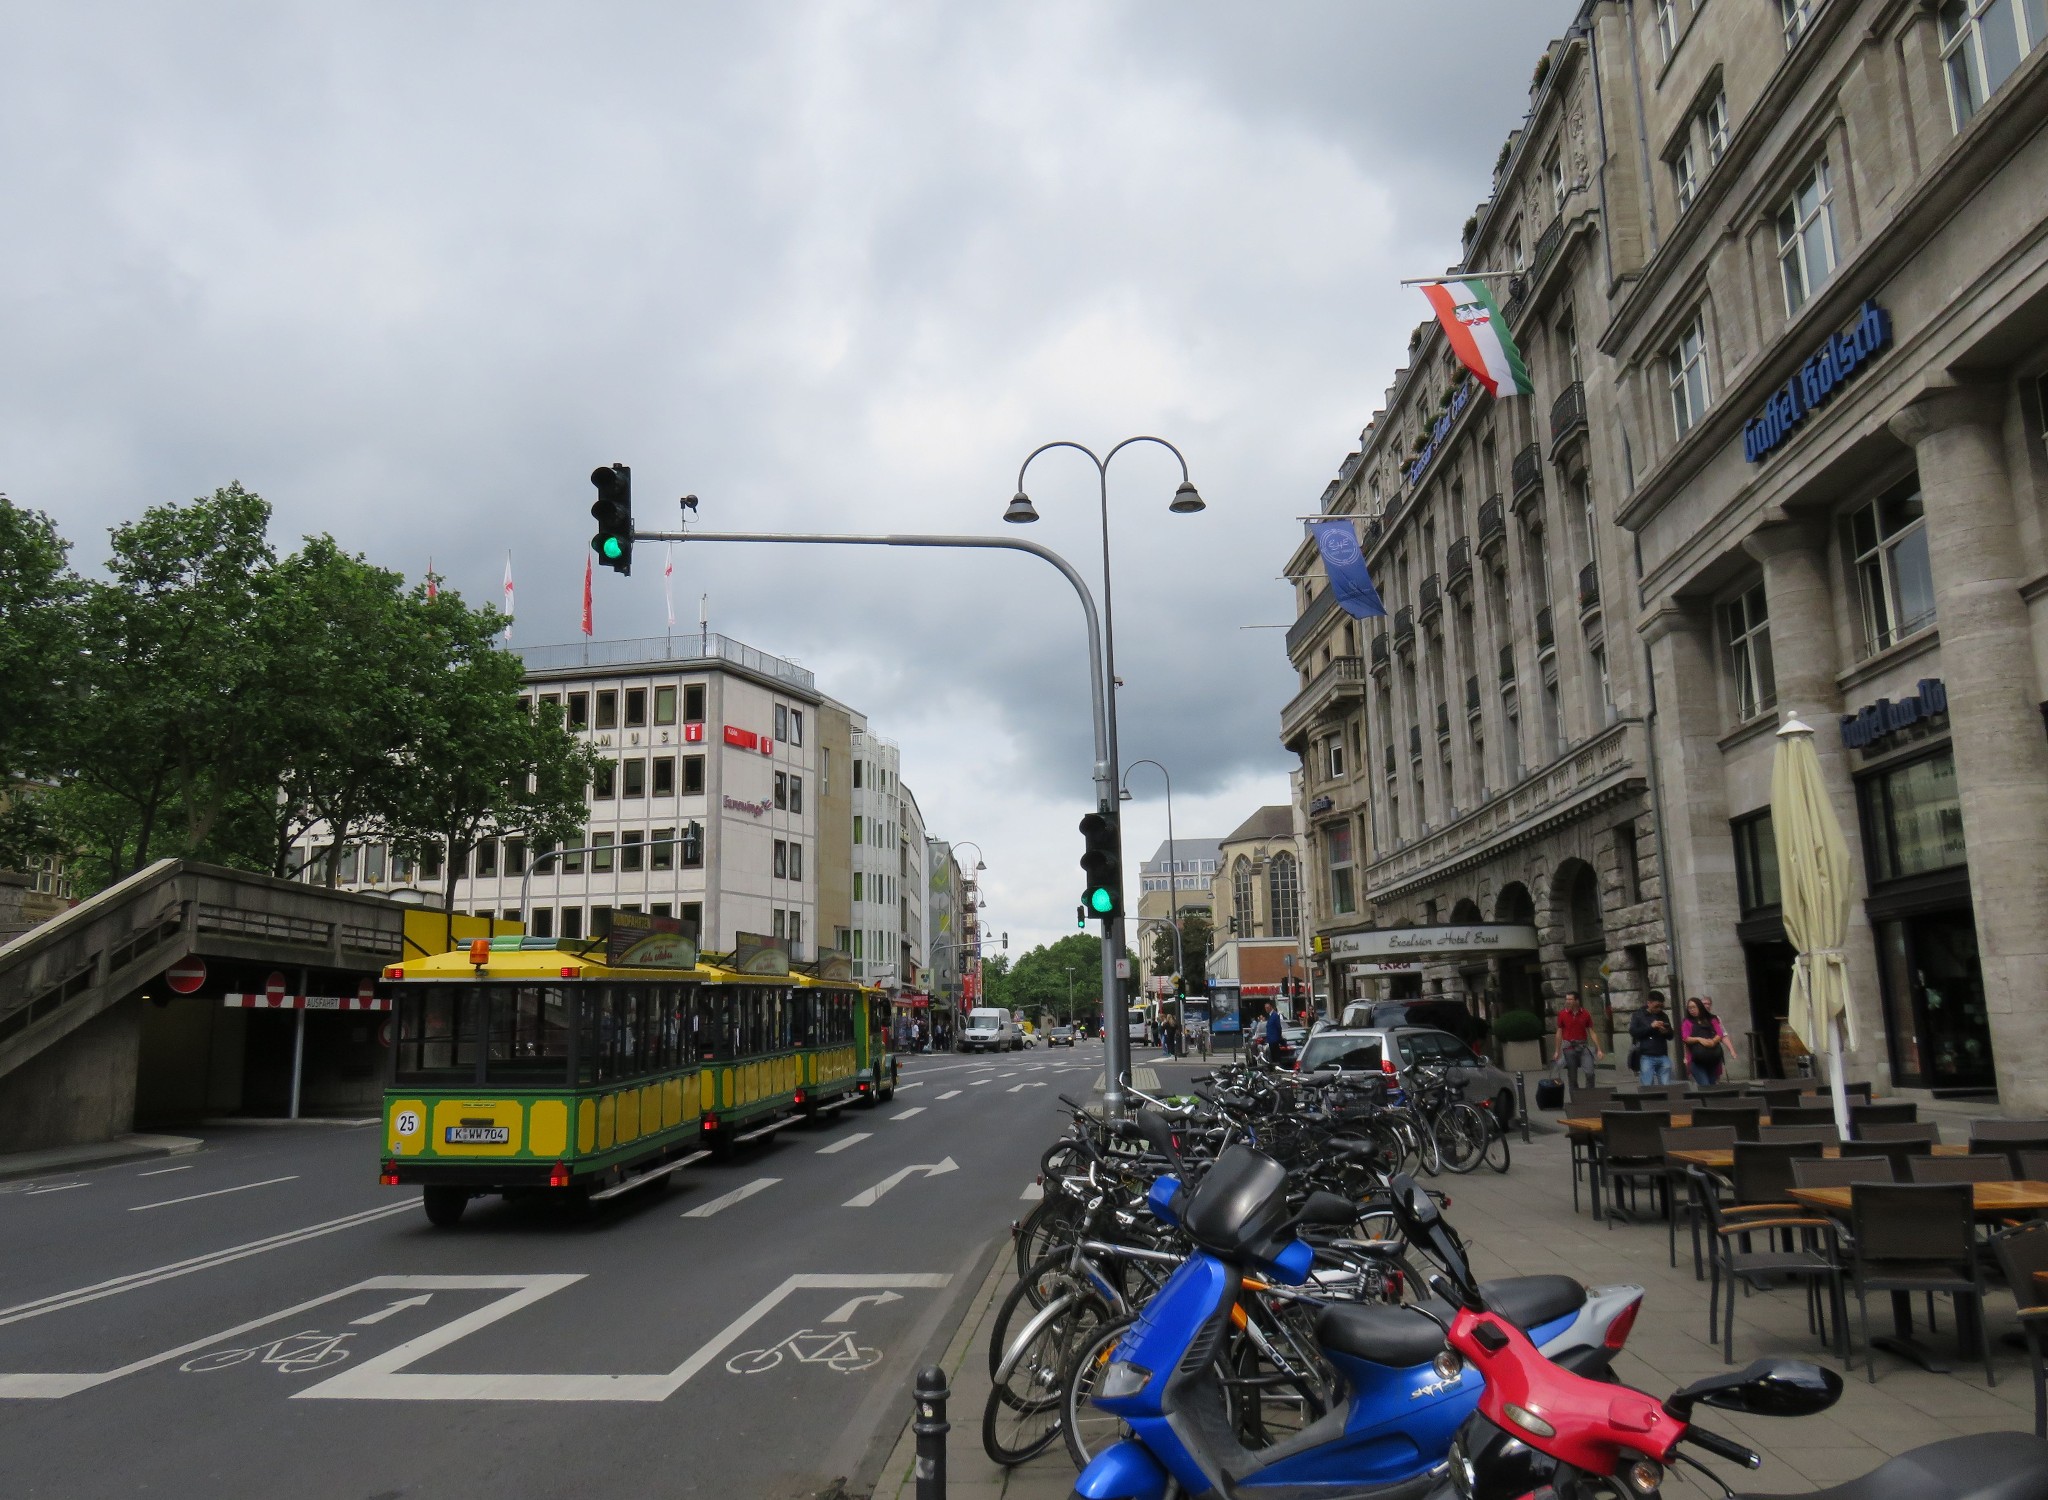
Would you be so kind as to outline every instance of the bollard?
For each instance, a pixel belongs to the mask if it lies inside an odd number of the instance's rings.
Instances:
[[[914,1382],[915,1488],[915,1500],[946,1500],[947,1485],[946,1464],[946,1436],[951,1427],[947,1419],[947,1403],[950,1393],[943,1371],[936,1367],[928,1367],[918,1373]]]
[[[1522,1139],[1525,1145],[1531,1143],[1531,1132],[1524,1070],[1517,1070],[1515,1077],[1516,1081],[1517,1111],[1520,1122]]]

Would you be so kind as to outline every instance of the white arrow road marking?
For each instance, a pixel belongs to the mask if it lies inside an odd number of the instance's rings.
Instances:
[[[384,1308],[351,1321],[351,1326],[365,1326],[377,1324],[408,1308],[423,1306],[430,1302],[433,1293],[423,1293],[413,1297],[395,1301]]]
[[[132,1212],[141,1211],[235,1193],[299,1179],[297,1174],[236,1186],[132,1207],[128,1211]]]
[[[912,1165],[904,1168],[846,1202],[843,1206],[850,1208],[870,1208],[892,1189],[918,1173],[931,1178],[958,1170],[957,1163],[949,1156],[937,1164]]]
[[[818,1149],[815,1154],[835,1154],[871,1137],[872,1133],[863,1132],[850,1135]]]
[[[906,1120],[924,1112],[924,1107],[919,1106],[907,1109],[891,1116],[891,1119],[897,1121]]]
[[[1005,1091],[1013,1094],[1025,1089],[1048,1086],[1043,1081],[1028,1081],[1014,1086]]]
[[[781,1179],[769,1177],[756,1180],[684,1212],[681,1217],[692,1218],[707,1218],[778,1183]]]
[[[1044,1195],[1043,1189],[1041,1184],[1035,1182],[1026,1186],[1021,1195],[1021,1201],[1033,1201],[1042,1199]]]
[[[826,1324],[848,1322],[862,1305],[885,1305],[901,1301],[901,1294],[893,1291],[884,1291],[878,1293],[852,1298],[822,1320]]]
[[[939,1102],[959,1096],[963,1091],[958,1089],[954,1089],[935,1097]]]

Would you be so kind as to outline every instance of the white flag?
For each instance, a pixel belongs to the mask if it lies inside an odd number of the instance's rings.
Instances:
[[[506,620],[504,639],[509,645],[512,635],[512,623],[515,611],[514,604],[514,585],[511,558],[509,550],[506,559],[503,586],[503,610]]]
[[[675,622],[672,587],[673,571],[673,544],[669,543],[667,550],[664,571],[664,589],[668,627],[672,632]]]

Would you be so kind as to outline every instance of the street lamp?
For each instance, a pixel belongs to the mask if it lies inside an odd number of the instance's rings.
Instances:
[[[1194,514],[1206,506],[1191,481],[1185,457],[1175,445],[1157,436],[1139,435],[1122,440],[1099,457],[1083,444],[1062,440],[1041,445],[1027,456],[1020,468],[1015,493],[1004,514],[1005,521],[1018,524],[1033,523],[1040,517],[1025,488],[1025,472],[1039,455],[1055,448],[1070,448],[1087,456],[1097,469],[1103,557],[1103,678],[1108,687],[1106,696],[1108,768],[1112,787],[1120,780],[1116,708],[1110,540],[1106,468],[1125,447],[1147,442],[1168,449],[1180,464],[1182,478],[1168,507],[1174,514]],[[1103,1104],[1110,1114],[1121,1113],[1130,1063],[1127,1008],[1122,1004],[1117,968],[1125,950],[1121,920],[1105,923],[1103,938],[1103,989],[1108,1050]],[[1097,811],[1115,813],[1115,805],[1105,799]],[[1109,996],[1119,997],[1111,1021]],[[1120,824],[1118,862],[1122,856]]]

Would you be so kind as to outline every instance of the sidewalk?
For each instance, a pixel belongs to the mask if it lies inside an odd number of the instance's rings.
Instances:
[[[0,1181],[57,1175],[134,1161],[192,1153],[201,1149],[205,1142],[195,1138],[148,1134],[126,1134],[101,1142],[0,1154]]]
[[[1481,1277],[1563,1272],[1592,1285],[1628,1281],[1646,1286],[1647,1298],[1616,1372],[1623,1381],[1660,1396],[1725,1367],[1707,1328],[1707,1286],[1692,1279],[1689,1240],[1681,1236],[1678,1268],[1668,1266],[1666,1230],[1661,1222],[1611,1227],[1572,1210],[1566,1137],[1540,1127],[1532,1144],[1513,1136],[1513,1170],[1435,1180],[1452,1197],[1451,1220],[1468,1241]],[[1929,1345],[1957,1373],[1936,1376],[1879,1353],[1877,1384],[1869,1382],[1851,1296],[1854,1371],[1845,1375],[1845,1395],[1831,1411],[1818,1417],[1777,1421],[1713,1413],[1707,1423],[1758,1450],[1767,1462],[1747,1486],[1764,1494],[1841,1484],[1911,1447],[1967,1432],[2032,1429],[2032,1386],[2025,1355],[1994,1341],[1997,1387],[1987,1390],[1974,1352],[1959,1357],[1947,1308]],[[1062,1442],[1019,1469],[1005,1471],[987,1459],[980,1443],[980,1417],[989,1392],[986,1345],[993,1313],[1015,1281],[1007,1246],[946,1350],[944,1365],[951,1385],[948,1500],[1067,1500],[1076,1476]],[[1803,1295],[1792,1289],[1745,1296],[1738,1302],[1735,1333],[1736,1366],[1765,1354],[1783,1354],[1841,1368],[1806,1330]],[[875,1500],[914,1500],[912,1435],[906,1428],[874,1491]],[[1993,1341],[2017,1326],[2010,1297],[1994,1288],[1986,1309]],[[1872,1309],[1874,1332],[1889,1325],[1889,1304],[1881,1297]],[[1743,1478],[1720,1465],[1731,1484]]]

